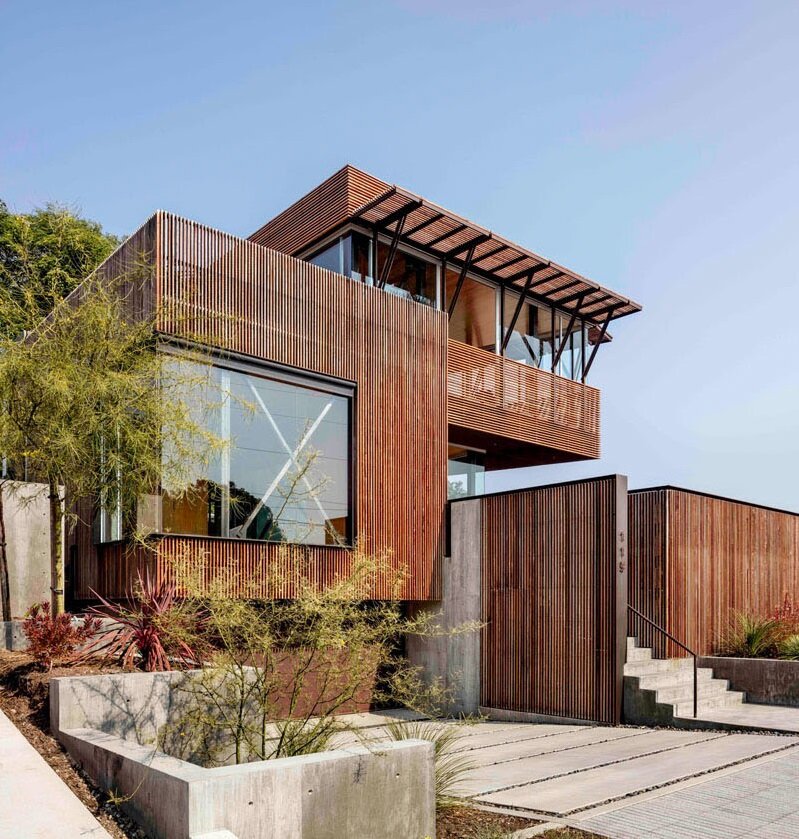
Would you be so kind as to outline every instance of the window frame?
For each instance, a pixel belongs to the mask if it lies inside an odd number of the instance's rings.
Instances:
[[[162,513],[159,503],[159,527],[152,535],[160,537],[172,537],[202,539],[238,543],[288,545],[310,549],[336,549],[351,550],[355,545],[358,531],[357,522],[357,384],[352,381],[227,350],[203,348],[203,352],[214,367],[281,383],[346,399],[348,424],[347,445],[348,506],[347,531],[341,543],[325,544],[287,541],[283,542],[255,539],[164,531]],[[197,354],[197,348],[186,342],[166,341],[158,345],[158,352],[190,359]]]

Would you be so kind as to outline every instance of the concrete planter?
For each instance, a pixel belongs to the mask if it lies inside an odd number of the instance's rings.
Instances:
[[[713,656],[700,658],[698,663],[700,667],[709,667],[713,669],[715,677],[729,680],[731,689],[745,692],[747,701],[757,703],[795,707],[799,707],[799,661],[791,661],[772,659],[756,659]]]
[[[180,716],[183,692],[174,689],[182,680],[193,677],[191,673],[134,673],[97,676],[54,678],[51,682],[50,705],[51,729],[70,754],[101,787],[129,797],[123,806],[150,835],[162,839],[197,839],[225,829],[238,839],[416,839],[435,835],[435,792],[432,742],[413,740],[383,744],[371,749],[356,745],[311,755],[208,768],[164,754],[153,745],[163,727]]]

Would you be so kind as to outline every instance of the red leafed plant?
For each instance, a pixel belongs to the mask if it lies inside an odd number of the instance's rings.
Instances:
[[[190,605],[178,600],[176,584],[163,581],[157,585],[152,582],[148,571],[143,579],[139,571],[135,592],[127,597],[127,603],[112,603],[94,592],[103,606],[91,608],[91,613],[114,622],[96,641],[89,653],[118,663],[129,670],[138,665],[148,672],[172,669],[175,663],[182,667],[190,667],[198,665],[198,658],[192,647],[192,638],[197,638],[203,617]]]
[[[40,665],[51,671],[54,663],[67,660],[73,657],[79,647],[89,642],[97,633],[100,627],[100,620],[89,615],[85,616],[82,623],[75,623],[71,614],[65,613],[53,616],[49,602],[34,604],[27,612],[22,628],[28,642],[28,651]]]
[[[787,593],[785,593],[783,603],[774,610],[771,617],[779,622],[783,631],[787,634],[792,635],[799,634],[799,601],[795,600]]]

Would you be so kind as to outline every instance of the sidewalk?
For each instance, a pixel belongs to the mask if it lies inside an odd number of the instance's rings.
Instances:
[[[81,837],[95,839],[110,839],[109,835],[6,716],[0,711],[0,817],[0,839],[49,839],[54,836],[63,839],[77,839]]]

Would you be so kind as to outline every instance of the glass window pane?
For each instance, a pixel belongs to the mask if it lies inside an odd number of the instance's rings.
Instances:
[[[349,238],[351,245],[351,269],[350,274],[353,279],[371,282],[373,277],[371,253],[371,249],[372,243],[370,238],[361,233],[353,232]]]
[[[450,318],[449,327],[449,337],[460,342],[492,352],[496,352],[497,288],[467,276],[464,281],[454,310]],[[458,283],[459,273],[447,268],[446,275],[446,305],[449,306]]]
[[[344,267],[342,263],[342,248],[341,241],[338,240],[307,259],[308,262],[339,273],[344,273]]]
[[[453,499],[485,494],[485,452],[450,444],[448,448],[448,498]]]
[[[505,356],[514,360],[543,369],[551,370],[552,350],[552,320],[551,309],[526,301],[523,305],[512,331],[505,350]],[[504,301],[504,333],[510,328],[519,300],[519,295],[506,290]]]
[[[229,442],[226,448],[197,481],[194,492],[186,498],[172,499],[165,493],[162,510],[164,531],[235,538],[314,544],[337,544],[348,538],[350,517],[350,397],[308,388],[280,380],[216,368],[216,382],[219,389],[219,408],[208,420],[213,432]]]
[[[437,299],[436,285],[437,281],[437,269],[435,264],[422,259],[410,254],[397,250],[385,286],[385,290],[398,295],[429,306],[435,306]],[[381,241],[378,245],[378,271],[381,271],[388,258],[390,247]]]

